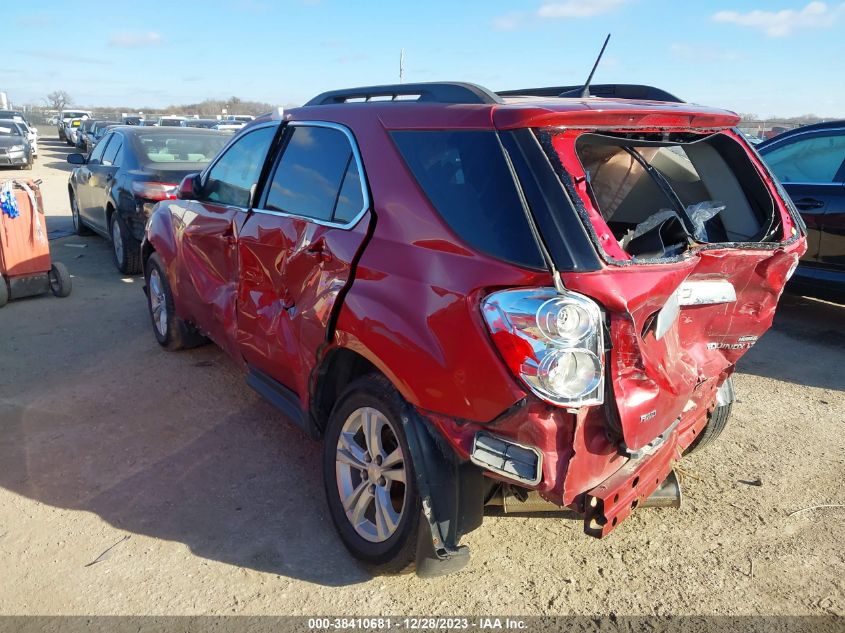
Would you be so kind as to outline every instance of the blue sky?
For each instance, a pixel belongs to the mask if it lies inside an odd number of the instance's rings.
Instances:
[[[132,105],[153,107],[233,96],[285,105],[302,103],[322,90],[397,81],[399,50],[405,48],[405,81],[464,80],[499,89],[582,83],[606,33],[614,34],[594,82],[651,83],[688,100],[767,116],[812,114],[845,118],[845,86],[840,67],[845,55],[845,3],[798,0],[711,0],[705,3],[662,0],[548,0],[513,2],[501,0],[352,1],[332,0],[144,0],[140,2],[30,0],[4,4],[3,62],[0,66],[0,87],[16,103],[41,102],[48,92],[64,88],[80,106]]]

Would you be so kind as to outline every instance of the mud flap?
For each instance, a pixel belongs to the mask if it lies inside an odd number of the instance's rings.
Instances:
[[[422,505],[417,544],[416,572],[418,576],[426,578],[445,575],[459,570],[468,564],[470,555],[469,547],[459,545],[460,537],[480,526],[483,519],[483,503],[484,499],[482,471],[473,464],[459,462],[442,440],[438,441],[434,431],[411,407],[406,407],[402,414],[402,421],[413,461],[415,475]]]

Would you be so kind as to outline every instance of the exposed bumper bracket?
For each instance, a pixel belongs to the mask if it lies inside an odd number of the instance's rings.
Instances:
[[[599,538],[604,537],[626,518],[639,506],[644,504],[665,482],[667,499],[661,507],[680,505],[680,489],[674,476],[672,469],[676,456],[678,434],[676,425],[668,437],[653,453],[629,460],[622,468],[602,483],[585,494],[584,530],[586,534]],[[648,505],[658,506],[662,504],[652,503]]]

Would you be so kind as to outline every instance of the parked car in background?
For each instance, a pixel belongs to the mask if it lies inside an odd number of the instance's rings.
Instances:
[[[0,120],[0,166],[15,166],[21,169],[31,169],[33,161],[32,149],[23,123],[9,119]]]
[[[182,124],[182,122],[187,120],[187,117],[179,115],[168,115],[159,117],[157,124],[158,126],[167,127],[180,127]]]
[[[92,128],[96,121],[95,119],[90,118],[88,119],[83,119],[78,129],[77,130],[75,146],[79,149],[85,150],[86,144],[85,138]]]
[[[38,154],[38,134],[36,126],[31,126],[25,121],[16,121],[23,130],[26,135],[30,145],[33,158],[37,158]]]
[[[214,125],[212,129],[213,129],[229,133],[233,133],[239,131],[245,127],[246,123],[229,120],[223,120],[218,122]]]
[[[84,120],[75,118],[68,121],[65,126],[65,130],[66,142],[68,145],[75,146],[77,142],[79,134],[79,130]]]
[[[139,121],[138,126],[145,127],[156,127],[158,124],[158,119],[149,118],[145,118]]]
[[[8,119],[24,121],[28,124],[28,121],[23,111],[15,110],[4,109],[0,111],[0,119]]]
[[[807,249],[789,286],[794,291],[839,301],[845,301],[845,119],[800,127],[783,133],[756,147],[785,189],[807,226]]]
[[[224,121],[233,121],[243,123],[248,123],[254,120],[256,118],[251,115],[228,115],[224,117]]]
[[[304,106],[249,123],[201,173],[183,180],[177,199],[160,202],[149,222],[142,251],[153,332],[161,347],[176,349],[211,339],[245,367],[248,383],[314,438],[323,438],[323,479],[330,517],[351,554],[387,572],[402,570],[416,558],[420,574],[458,570],[469,559],[460,537],[481,525],[485,502],[570,509],[583,515],[587,535],[604,537],[660,490],[680,500],[672,469],[683,454],[711,443],[730,419],[735,363],[769,327],[785,282],[806,247],[801,223],[765,167],[736,130],[737,114],[681,102],[663,91],[634,86],[593,87],[614,98],[582,97],[581,85],[496,93],[469,83],[428,83],[359,88],[320,94]]]
[[[89,153],[100,139],[104,136],[107,130],[114,126],[121,125],[121,123],[113,121],[95,121],[88,132],[84,136],[84,140],[83,153]]]
[[[200,128],[211,129],[218,125],[220,121],[216,119],[198,119],[186,119],[180,122],[182,127],[187,127]]]
[[[129,115],[131,116],[126,116],[122,117],[122,124],[127,125],[139,125],[143,119],[141,116],[133,116]]]
[[[76,166],[69,179],[69,192],[74,228],[80,236],[93,231],[112,241],[114,263],[121,272],[128,274],[140,272],[140,243],[147,218],[157,201],[174,197],[178,184],[185,175],[203,168],[227,142],[228,137],[215,131],[166,127],[117,126],[109,129],[87,157],[82,154],[69,154],[67,161]]]
[[[92,118],[92,112],[83,110],[62,110],[59,114],[57,121],[58,137],[60,141],[67,141],[67,124],[74,119],[80,119],[84,117]]]

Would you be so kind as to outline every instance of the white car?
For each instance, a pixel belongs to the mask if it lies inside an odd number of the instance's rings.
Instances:
[[[80,118],[74,118],[67,121],[65,125],[65,135],[67,144],[74,146],[76,145],[78,137],[79,129],[84,119]]]
[[[182,122],[187,120],[187,117],[183,116],[175,115],[168,115],[162,116],[158,119],[157,125],[165,127],[168,126],[174,127],[178,127],[182,126]]]
[[[62,110],[59,114],[57,124],[59,140],[67,141],[67,124],[74,119],[81,119],[85,117],[91,118],[93,115],[91,111],[75,110]]]
[[[221,131],[233,133],[243,128],[247,124],[244,122],[240,122],[232,120],[224,120],[219,123],[211,128],[216,130]]]
[[[26,132],[27,138],[30,144],[33,158],[37,158],[38,152],[38,135],[37,130],[34,126],[30,126],[24,121],[18,121],[19,125],[24,128]]]

